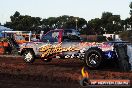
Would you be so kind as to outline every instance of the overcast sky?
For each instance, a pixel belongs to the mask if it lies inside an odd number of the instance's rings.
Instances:
[[[129,5],[132,0],[0,0],[0,21],[2,24],[6,22],[6,21],[10,21],[10,16],[14,14],[16,10],[17,11],[21,13],[20,14],[24,15],[28,15],[36,17],[46,18],[51,17],[55,17],[63,15],[67,15],[80,17],[86,19],[87,21],[91,19],[98,18],[100,18],[102,14],[102,12],[111,12],[115,15],[120,15],[122,19],[124,19],[130,16],[129,14],[130,10]]]

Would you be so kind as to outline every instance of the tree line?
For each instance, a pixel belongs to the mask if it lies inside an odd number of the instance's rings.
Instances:
[[[101,18],[97,18],[87,21],[83,18],[76,17],[72,16],[65,15],[57,17],[51,17],[43,19],[39,17],[32,17],[28,15],[22,15],[17,11],[13,14],[15,15],[10,16],[11,21],[4,24],[4,26],[11,28],[18,31],[32,31],[38,33],[41,31],[47,32],[48,31],[54,29],[65,29],[69,28],[78,30],[82,33],[80,34],[96,34],[113,33],[120,33],[127,30],[132,28],[132,3],[131,1],[129,8],[130,6],[130,17],[126,18],[125,20],[121,20],[120,15],[113,15],[113,13],[109,12],[103,12]]]

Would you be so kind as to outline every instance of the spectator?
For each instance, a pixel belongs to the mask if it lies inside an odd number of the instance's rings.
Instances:
[[[109,38],[108,36],[108,40],[110,41],[113,41],[112,35],[111,34]]]

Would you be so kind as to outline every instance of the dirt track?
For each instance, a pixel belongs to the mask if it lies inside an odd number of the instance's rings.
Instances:
[[[0,55],[0,88],[39,88],[76,88],[80,88],[79,81],[81,78],[81,69],[84,65],[84,63],[82,61],[73,59],[61,60],[55,59],[48,63],[44,62],[43,62],[39,59],[34,62],[36,63],[30,64],[25,64],[21,57],[11,56],[6,57],[8,56],[1,57]],[[90,78],[91,79],[130,79],[132,80],[132,72],[120,72],[116,70],[118,68],[109,67],[105,67],[99,70],[88,70]]]

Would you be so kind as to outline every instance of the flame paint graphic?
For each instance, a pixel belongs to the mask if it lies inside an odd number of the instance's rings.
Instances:
[[[83,79],[82,77],[82,80],[80,80],[80,85],[84,87],[86,87],[91,84],[91,81],[90,81],[88,72],[86,71],[84,67],[83,67],[81,71]]]
[[[84,66],[81,71],[83,78],[89,78],[89,76],[88,72],[84,70]]]

